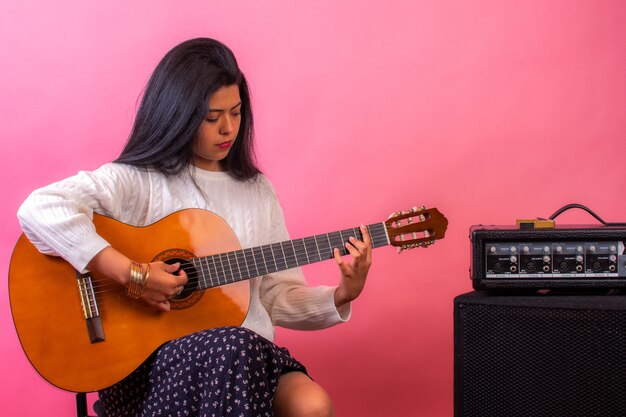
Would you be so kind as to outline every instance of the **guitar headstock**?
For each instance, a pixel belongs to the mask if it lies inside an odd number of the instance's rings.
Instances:
[[[415,207],[407,211],[398,212],[391,215],[385,222],[386,231],[389,237],[390,244],[399,248],[399,251],[406,249],[411,249],[417,247],[426,247],[432,245],[435,241],[444,237],[447,229],[448,221],[436,208]]]

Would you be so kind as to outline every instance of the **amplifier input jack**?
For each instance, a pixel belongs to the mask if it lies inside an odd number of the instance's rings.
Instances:
[[[576,271],[578,272],[582,272],[583,268],[583,266],[581,265],[577,265],[576,267]]]
[[[543,267],[543,271],[547,273],[548,272],[550,271],[550,266],[548,265],[544,265]]]
[[[510,267],[510,271],[513,272],[517,272],[517,267],[515,265],[511,265]]]
[[[610,272],[615,272],[616,268],[616,266],[614,265],[609,265],[609,268],[608,268]]]

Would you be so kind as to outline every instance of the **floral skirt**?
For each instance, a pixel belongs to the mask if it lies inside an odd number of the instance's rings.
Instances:
[[[161,347],[134,372],[118,383],[99,392],[100,399],[107,417],[154,416],[199,416],[203,417],[252,416],[272,416],[273,397],[280,375],[292,371],[306,372],[305,367],[292,357],[287,349],[278,347],[268,340],[247,329],[238,327],[224,327],[198,332],[167,343]]]

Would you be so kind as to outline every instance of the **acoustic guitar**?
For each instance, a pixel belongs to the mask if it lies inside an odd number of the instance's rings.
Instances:
[[[358,227],[294,240],[241,249],[236,237],[224,220],[215,214],[202,209],[186,209],[172,214],[149,226],[134,227],[101,215],[93,215],[96,229],[113,247],[138,262],[180,262],[189,279],[183,291],[171,301],[171,312],[164,313],[126,295],[125,288],[98,274],[78,274],[71,265],[60,258],[41,254],[22,233],[11,258],[9,274],[9,292],[12,315],[21,345],[34,368],[50,383],[62,389],[77,392],[90,392],[111,386],[131,373],[163,343],[204,329],[230,325],[240,325],[245,318],[249,303],[249,286],[248,279],[332,258],[335,246],[347,254],[344,244],[350,236],[362,237]],[[437,209],[420,208],[397,213],[384,222],[367,226],[374,248],[391,244],[401,249],[427,246],[444,237],[448,221]]]

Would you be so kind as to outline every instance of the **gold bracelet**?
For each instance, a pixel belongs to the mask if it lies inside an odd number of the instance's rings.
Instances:
[[[133,261],[131,261],[130,268],[130,280],[127,294],[132,298],[137,298],[138,286],[138,281],[140,278],[141,272],[140,265]]]
[[[135,299],[139,299],[144,289],[144,280],[143,269],[140,263],[131,260],[130,269],[130,280],[127,293],[130,297]]]
[[[142,294],[144,289],[145,291],[145,288],[147,284],[147,282],[150,277],[150,269],[151,265],[152,264],[148,263],[144,279],[143,280],[143,287]]]

